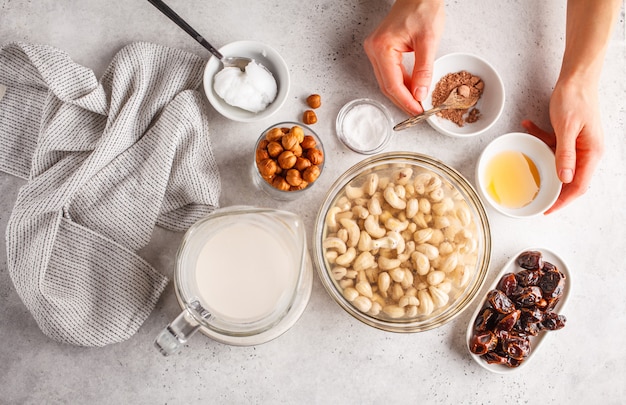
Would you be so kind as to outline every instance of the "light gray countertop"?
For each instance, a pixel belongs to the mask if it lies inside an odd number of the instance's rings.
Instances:
[[[163,358],[152,346],[156,334],[179,313],[172,282],[139,332],[127,341],[102,348],[83,348],[55,343],[42,334],[16,293],[7,272],[5,247],[0,251],[0,403],[319,403],[597,403],[618,404],[626,399],[626,301],[624,297],[624,250],[626,246],[626,150],[625,73],[626,47],[623,7],[608,52],[599,90],[607,149],[587,194],[556,214],[530,219],[510,219],[488,208],[493,240],[493,254],[486,285],[492,282],[500,268],[517,251],[533,245],[557,251],[568,263],[572,274],[572,291],[567,309],[568,325],[547,340],[531,364],[511,375],[493,375],[473,362],[465,345],[465,331],[474,306],[446,325],[427,332],[407,334],[384,332],[359,323],[334,303],[315,275],[311,299],[301,319],[287,333],[268,343],[253,347],[227,346],[200,335],[194,336],[181,354]],[[341,173],[364,158],[341,145],[335,135],[334,120],[343,103],[365,96],[381,101],[391,110],[395,122],[406,117],[380,93],[361,42],[384,15],[391,2],[376,0],[348,1],[225,1],[169,0],[169,4],[218,47],[236,40],[255,39],[277,48],[290,66],[292,84],[286,105],[273,117],[259,123],[231,123],[206,104],[211,122],[211,139],[223,183],[221,206],[248,205],[279,207],[302,215],[309,237],[325,191]],[[473,183],[477,157],[490,140],[503,133],[521,131],[520,120],[528,118],[548,127],[548,100],[558,72],[564,43],[565,1],[488,1],[447,2],[447,22],[438,55],[459,51],[475,53],[490,61],[502,76],[507,96],[503,116],[489,132],[472,139],[448,138],[425,125],[416,133],[397,133],[387,149],[414,151],[437,157],[460,171]],[[93,70],[99,78],[115,53],[133,41],[147,41],[184,49],[208,59],[208,53],[146,1],[60,1],[0,0],[0,43],[18,41],[49,44],[65,51],[77,62]],[[327,150],[326,168],[314,193],[292,203],[277,202],[258,193],[243,168],[259,132],[275,122],[300,119],[306,95],[319,92],[324,100],[314,127],[323,139]],[[150,244],[139,253],[161,273],[172,276],[175,251],[182,235],[157,229]],[[0,228],[5,228],[22,180],[0,172]]]

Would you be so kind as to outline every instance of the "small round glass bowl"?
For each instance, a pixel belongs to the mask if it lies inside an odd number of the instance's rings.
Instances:
[[[554,153],[544,142],[532,135],[524,133],[508,133],[495,138],[482,152],[476,167],[475,179],[481,198],[486,201],[495,209],[505,215],[515,218],[526,218],[541,215],[551,207],[557,199],[560,193],[562,184],[557,175]],[[535,173],[538,190],[537,193],[527,205],[517,206],[510,204],[504,204],[504,195],[498,202],[489,190],[497,187],[488,178],[489,166],[493,159],[506,153],[514,155],[506,157],[509,161],[522,160],[522,164],[531,165],[526,159],[530,159],[534,168],[528,171]],[[514,189],[518,192],[525,188],[520,186],[524,179],[518,171],[505,172],[501,167],[498,172],[501,177],[500,181],[520,182]]]
[[[392,152],[372,156],[355,165],[338,178],[329,191],[316,218],[313,243],[314,261],[323,285],[334,300],[352,316],[370,326],[391,332],[418,332],[438,327],[450,321],[468,307],[483,285],[491,256],[491,234],[484,206],[468,181],[457,171],[432,157],[410,152]]]
[[[337,134],[342,143],[355,152],[368,155],[380,152],[387,146],[391,138],[393,123],[390,115],[386,107],[379,102],[371,99],[361,98],[349,102],[343,106],[338,115],[336,121],[336,128]]]
[[[269,127],[262,132],[255,145],[254,156],[251,167],[254,184],[268,195],[277,200],[287,201],[294,200],[300,197],[315,185],[324,168],[325,154],[323,145],[318,135],[309,126],[296,122],[287,121],[275,124]]]
[[[232,56],[248,57],[261,64],[271,72],[277,84],[277,94],[275,100],[263,111],[256,113],[233,106],[224,101],[214,90],[214,77],[223,67],[222,63],[214,55],[210,58],[205,67],[203,82],[205,93],[210,103],[220,114],[229,119],[241,122],[255,122],[269,117],[276,113],[283,105],[287,98],[290,86],[290,79],[289,68],[285,61],[275,49],[265,44],[255,41],[236,41],[218,49],[225,57]]]
[[[502,113],[505,102],[505,92],[502,80],[495,68],[485,60],[475,55],[464,53],[450,53],[439,58],[434,62],[431,94],[422,102],[425,110],[432,108],[432,91],[440,80],[448,74],[466,71],[481,78],[484,84],[484,90],[475,107],[480,113],[480,117],[477,121],[459,126],[453,122],[437,115],[430,116],[427,121],[435,130],[442,134],[457,137],[470,137],[484,133],[496,123]]]

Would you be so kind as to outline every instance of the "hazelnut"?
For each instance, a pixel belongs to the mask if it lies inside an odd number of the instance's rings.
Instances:
[[[322,163],[324,159],[324,157],[323,152],[319,149],[308,149],[306,153],[306,157],[310,160],[313,165],[318,165]]]
[[[268,131],[266,135],[266,139],[270,142],[280,140],[284,134],[281,128],[272,128],[272,129]]]
[[[268,143],[267,149],[269,156],[274,157],[276,157],[281,154],[284,150],[282,146],[279,142],[275,141],[273,141]]]
[[[302,156],[303,152],[303,149],[300,144],[296,144],[292,150],[293,153],[298,157]]]
[[[258,147],[256,151],[256,162],[258,163],[265,159],[269,158],[270,157],[268,152],[267,149],[262,148]]]
[[[269,142],[267,139],[263,139],[259,141],[258,146],[259,149],[266,149]]]
[[[304,149],[308,149],[315,148],[316,146],[316,142],[314,137],[310,135],[307,135],[306,137],[305,135],[301,143],[301,147]]]
[[[321,105],[321,96],[318,94],[311,94],[311,95],[307,97],[306,101],[309,107],[316,109],[320,107]]]
[[[314,111],[312,110],[306,110],[303,115],[303,122],[308,125],[315,124],[317,121],[317,117]]]
[[[278,157],[278,165],[283,169],[289,169],[293,167],[295,165],[297,158],[292,151],[283,151]]]
[[[297,126],[293,126],[290,131],[291,134],[295,135],[298,140],[298,143],[301,143],[305,137],[303,128],[299,126],[295,125]]]
[[[311,183],[315,181],[319,176],[321,172],[319,167],[315,165],[313,165],[304,170],[302,174],[302,176],[303,180],[309,183]]]
[[[286,174],[285,179],[290,185],[291,186],[298,186],[303,182],[300,171],[296,169],[289,169]]]
[[[291,150],[293,151],[296,145],[300,145],[298,141],[297,136],[292,133],[291,133],[284,135],[281,140],[282,147],[286,150]]]
[[[277,165],[275,161],[274,160],[270,158],[266,158],[257,164],[259,171],[263,178],[270,179],[276,174],[277,169]]]
[[[297,186],[291,186],[290,190],[293,191],[301,190],[306,188],[309,184],[309,183],[303,180],[302,180],[300,184]]]
[[[297,157],[295,168],[300,171],[302,171],[311,166],[312,165],[311,161],[305,158],[301,157]]]
[[[284,178],[279,176],[276,176],[272,181],[272,186],[279,190],[284,191],[289,191],[291,186],[290,186]]]

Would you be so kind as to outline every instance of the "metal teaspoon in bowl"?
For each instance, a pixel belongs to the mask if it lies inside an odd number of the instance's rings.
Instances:
[[[225,57],[184,20],[175,12],[161,0],[147,0],[160,11],[169,18],[205,48],[210,51],[213,55],[219,59],[224,67],[236,67],[243,71],[245,71],[246,66],[253,60],[245,57]]]
[[[425,120],[432,115],[440,111],[450,109],[466,109],[475,105],[479,99],[479,95],[471,95],[465,96],[459,93],[459,89],[465,85],[461,85],[461,86],[454,88],[444,102],[440,105],[415,116],[409,118],[392,127],[396,131],[403,130],[413,126]]]

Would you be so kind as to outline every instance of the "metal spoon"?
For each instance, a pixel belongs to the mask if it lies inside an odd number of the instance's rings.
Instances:
[[[245,57],[225,57],[214,47],[207,41],[183,19],[161,0],[147,0],[192,37],[221,61],[224,67],[236,67],[243,71],[244,71],[246,66],[253,60]]]
[[[471,107],[477,103],[479,95],[474,95],[464,96],[459,94],[459,90],[463,85],[453,89],[444,102],[440,105],[415,116],[409,118],[394,126],[394,131],[399,131],[413,126],[425,120],[432,115],[440,111],[450,109],[466,109]]]

